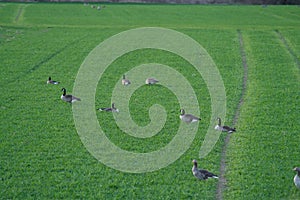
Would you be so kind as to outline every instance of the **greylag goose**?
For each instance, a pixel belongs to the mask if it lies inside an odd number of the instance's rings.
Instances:
[[[131,84],[131,83],[127,78],[126,80],[125,75],[123,75],[122,81],[122,85],[126,86]]]
[[[218,176],[204,169],[198,169],[198,165],[196,160],[195,159],[191,162],[193,162],[192,172],[195,177],[201,180],[205,180],[209,178],[218,178]]]
[[[201,119],[191,114],[185,114],[185,110],[183,109],[181,109],[180,112],[180,119],[185,122],[188,123],[196,122],[201,120]]]
[[[64,88],[62,88],[63,94],[61,95],[61,99],[66,102],[72,103],[76,101],[81,101],[81,99],[74,96],[70,94],[66,94],[66,89]]]
[[[147,78],[145,82],[146,84],[150,85],[158,83],[159,81],[154,78]]]
[[[222,127],[221,122],[221,118],[218,117],[217,120],[218,120],[218,124],[215,126],[215,130],[219,130],[219,131],[231,133],[236,131],[236,129],[234,128],[232,128],[228,126],[224,125]]]
[[[119,110],[115,107],[115,103],[112,103],[112,107],[108,108],[100,108],[97,110],[101,111],[112,112],[119,112]]]
[[[294,176],[294,183],[296,187],[300,189],[300,168],[298,167],[294,167],[296,168],[292,169],[298,173]]]
[[[59,84],[60,82],[52,80],[50,76],[47,81],[47,84]]]

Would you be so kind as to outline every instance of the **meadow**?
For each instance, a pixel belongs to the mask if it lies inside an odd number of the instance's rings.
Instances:
[[[300,165],[299,133],[300,91],[300,6],[283,6],[193,5],[119,4],[105,4],[105,8],[99,11],[79,3],[0,3],[0,84],[1,90],[0,113],[0,197],[4,199],[300,199],[300,191],[293,184],[294,173],[293,168]],[[204,158],[199,158],[199,150],[208,127],[211,114],[211,99],[206,83],[189,62],[181,57],[166,51],[154,49],[143,49],[127,53],[117,59],[106,70],[98,84],[95,95],[95,108],[110,106],[113,87],[126,72],[134,67],[144,63],[160,63],[172,67],[182,74],[191,84],[199,102],[201,117],[195,138],[187,151],[171,165],[156,171],[145,173],[126,173],[108,167],[97,160],[88,152],[77,133],[72,112],[72,106],[60,99],[62,86],[66,88],[68,93],[72,92],[77,73],[84,60],[97,45],[114,35],[124,31],[141,27],[159,27],[172,29],[187,35],[203,46],[215,63],[222,77],[226,93],[226,125],[234,125],[238,131],[229,136],[223,132],[212,151]],[[158,87],[141,86],[131,97],[129,107],[134,121],[142,127],[150,123],[148,112],[152,104],[161,104],[167,112],[167,121],[163,129],[155,136],[145,139],[128,136],[117,127],[113,113],[96,112],[97,118],[107,137],[116,145],[125,150],[140,153],[150,152],[163,147],[173,139],[180,124],[179,113],[180,107],[174,94],[165,87],[158,85]],[[226,184],[219,184],[217,180],[198,181],[191,173],[192,159],[198,159],[199,165],[225,178]],[[48,76],[61,82],[59,85],[46,85]],[[222,159],[225,159],[225,174],[220,173]],[[76,102],[79,107],[81,102]]]

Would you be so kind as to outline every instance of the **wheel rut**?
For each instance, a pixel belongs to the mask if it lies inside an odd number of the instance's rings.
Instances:
[[[23,14],[24,9],[26,6],[25,5],[21,5],[19,8],[18,12],[15,18],[15,22],[18,23],[19,20],[21,15]]]
[[[44,64],[48,62],[55,57],[73,45],[75,45],[82,39],[87,36],[83,36],[81,37],[76,39],[70,43],[64,46],[56,51],[52,53],[47,56],[42,60],[26,71],[25,71],[19,76],[18,76],[11,80],[6,83],[8,84],[13,83],[20,79],[20,78],[25,76],[35,71],[41,67]]]
[[[289,45],[287,41],[280,31],[279,30],[275,30],[275,31],[277,34],[282,43],[286,46],[285,47],[293,58],[294,58],[294,60],[300,70],[300,61],[297,56],[296,54]]]
[[[240,52],[242,60],[243,72],[244,70],[243,77],[242,90],[240,99],[236,109],[233,121],[233,125],[234,127],[236,123],[237,124],[239,118],[240,112],[240,110],[244,102],[244,98],[246,93],[247,84],[248,76],[248,67],[246,53],[245,51],[243,38],[241,30],[237,30],[239,40],[240,48]],[[221,200],[223,199],[223,193],[226,188],[226,180],[225,176],[226,168],[226,154],[228,145],[230,141],[231,133],[226,135],[223,147],[222,148],[221,154],[220,169],[219,180],[216,193],[216,199]]]

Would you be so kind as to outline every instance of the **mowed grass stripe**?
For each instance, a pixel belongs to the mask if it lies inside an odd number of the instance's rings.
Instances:
[[[143,26],[154,26],[174,28],[208,29],[253,29],[271,29],[283,27],[287,28],[293,28],[299,25],[299,18],[297,6],[269,6],[265,9],[260,6],[235,6],[217,5],[209,8],[203,5],[163,5],[151,4],[142,6],[137,4],[105,4],[106,7],[100,11],[93,9],[89,6],[85,6],[81,3],[63,3],[59,4],[60,9],[56,9],[57,5],[44,3],[42,4],[30,4],[23,16],[22,21],[17,25],[24,26],[37,26],[76,27],[121,28],[131,28]],[[13,21],[16,15],[13,13],[0,10],[0,15],[5,12],[6,16],[11,16],[11,21],[1,21],[1,24],[6,25]],[[16,9],[15,14],[19,8],[16,8],[18,4],[9,4]]]
[[[246,91],[248,75],[248,67],[246,55],[243,38],[241,30],[237,30],[239,41],[241,58],[242,62],[243,74],[243,78],[241,95],[236,109],[232,125],[229,126],[232,127],[236,127],[240,115],[240,111],[242,106],[243,105]],[[225,138],[224,143],[222,148],[220,164],[220,172],[218,185],[216,193],[216,198],[219,199],[223,199],[223,193],[226,188],[226,180],[225,176],[226,170],[226,163],[227,149],[230,141],[231,135],[232,134],[227,134]]]
[[[249,66],[248,87],[244,105],[242,108],[239,124],[239,131],[232,136],[228,151],[228,168],[226,176],[228,180],[228,188],[225,194],[226,199],[296,199],[299,195],[297,190],[293,185],[292,179],[294,174],[292,169],[295,165],[299,165],[299,150],[298,139],[299,121],[295,120],[299,112],[299,74],[293,58],[289,54],[287,50],[283,48],[282,43],[274,32],[264,31],[244,31],[245,44]]]

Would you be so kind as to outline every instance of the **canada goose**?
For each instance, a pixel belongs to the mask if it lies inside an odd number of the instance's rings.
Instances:
[[[132,84],[131,83],[127,78],[126,80],[125,75],[123,75],[122,81],[122,85],[126,85],[125,86]]]
[[[219,131],[231,133],[236,131],[236,129],[234,128],[228,127],[230,126],[224,126],[226,125],[222,126],[221,123],[221,118],[218,117],[217,120],[218,120],[218,124],[215,126],[215,130],[219,130]]]
[[[191,162],[193,162],[192,172],[195,177],[201,180],[205,180],[209,178],[218,178],[218,176],[204,169],[198,169],[198,165],[196,160],[195,159]]]
[[[192,115],[193,114],[185,114],[185,110],[183,109],[181,109],[180,111],[181,115],[180,113],[180,119],[185,122],[188,123],[196,122],[201,120],[201,119],[197,117]]]
[[[298,167],[294,167],[296,168],[292,169],[298,173],[294,176],[294,183],[296,187],[300,189],[300,168]]]
[[[61,95],[61,99],[66,102],[72,103],[76,101],[81,101],[81,99],[74,96],[70,94],[66,94],[66,89],[64,88],[62,88],[63,94]]]
[[[100,108],[97,110],[101,111],[114,112],[119,112],[119,110],[115,107],[115,103],[112,103],[112,107],[110,108]]]
[[[47,84],[59,84],[60,82],[52,80],[50,76],[47,81]]]
[[[150,85],[158,83],[159,81],[154,78],[147,78],[145,82],[146,84]]]

